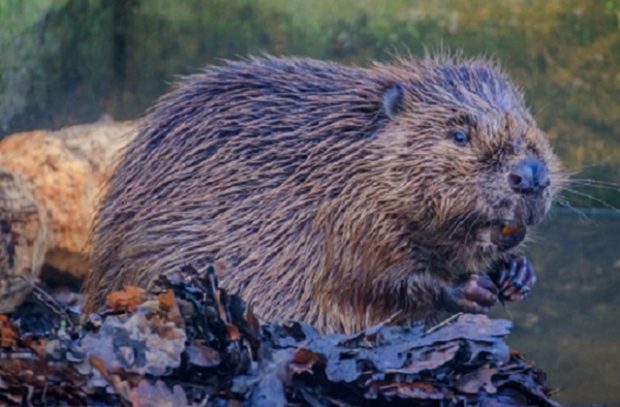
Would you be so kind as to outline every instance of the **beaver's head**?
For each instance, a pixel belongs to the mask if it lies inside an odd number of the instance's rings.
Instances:
[[[409,68],[409,77],[405,72],[407,67],[393,76],[394,81],[385,91],[383,101],[384,113],[389,119],[382,137],[387,152],[385,162],[388,167],[389,184],[393,187],[391,195],[396,210],[405,212],[417,230],[423,229],[422,239],[435,236],[438,242],[466,242],[475,249],[476,255],[492,252],[501,253],[517,245],[525,238],[527,227],[539,223],[549,209],[562,180],[558,161],[542,131],[538,129],[524,103],[521,93],[497,67],[487,62],[478,60],[459,62],[428,59]]]

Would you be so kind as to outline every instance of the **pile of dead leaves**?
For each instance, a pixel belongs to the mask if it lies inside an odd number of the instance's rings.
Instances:
[[[509,332],[510,322],[477,315],[462,315],[432,332],[424,331],[424,326],[402,327],[374,327],[355,335],[321,335],[309,325],[293,322],[283,325],[260,325],[258,320],[238,297],[230,296],[218,288],[212,267],[202,273],[189,267],[159,281],[153,293],[131,287],[107,297],[108,310],[79,324],[70,309],[37,289],[30,304],[10,316],[0,316],[0,405],[56,405],[209,406],[250,405],[254,406],[463,405],[506,406],[515,405],[558,406],[550,398],[543,373],[509,350],[503,339]]]

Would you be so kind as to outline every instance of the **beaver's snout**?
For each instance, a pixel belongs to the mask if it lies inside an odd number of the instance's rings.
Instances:
[[[547,212],[549,196],[547,190],[550,184],[550,179],[548,167],[543,161],[535,157],[529,156],[517,162],[510,170],[507,180],[512,190],[518,194],[518,199],[511,215],[507,218],[495,222],[491,229],[491,239],[501,251],[513,248],[524,240],[527,233],[527,226],[539,223]]]
[[[548,189],[550,182],[549,170],[545,162],[538,158],[529,156],[516,163],[512,168],[508,176],[508,182],[513,191],[517,192],[519,197],[519,201],[515,209],[515,219],[525,225],[532,225],[537,224],[544,218],[549,206],[550,195]]]
[[[513,167],[508,176],[508,181],[511,188],[516,192],[524,194],[531,194],[540,193],[550,185],[549,171],[546,164],[539,159],[534,157],[526,157],[520,161]]]

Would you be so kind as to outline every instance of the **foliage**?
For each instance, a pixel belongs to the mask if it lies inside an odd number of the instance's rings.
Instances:
[[[191,266],[162,278],[149,294],[131,287],[108,295],[106,312],[91,314],[85,326],[73,325],[70,310],[37,287],[33,298],[39,310],[24,306],[10,317],[0,314],[0,405],[57,405],[208,406],[237,405],[260,406],[366,406],[407,405],[436,406],[447,405],[560,406],[551,398],[544,373],[528,363],[518,353],[510,352],[503,338],[510,332],[511,322],[504,320],[492,320],[483,315],[458,315],[428,330],[421,323],[410,327],[375,326],[353,335],[334,334],[321,336],[312,326],[292,321],[282,325],[262,324],[238,297],[218,288],[213,267],[201,272]]]

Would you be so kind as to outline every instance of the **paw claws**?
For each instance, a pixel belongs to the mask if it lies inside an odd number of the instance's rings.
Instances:
[[[500,298],[504,300],[513,301],[519,301],[523,299],[528,295],[536,281],[536,275],[530,262],[524,257],[518,257],[520,258],[513,259],[503,272],[500,281]]]

